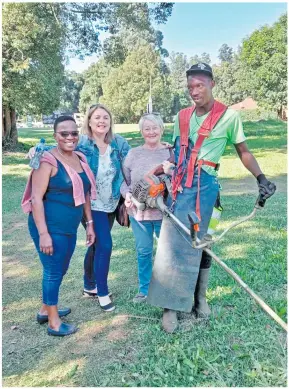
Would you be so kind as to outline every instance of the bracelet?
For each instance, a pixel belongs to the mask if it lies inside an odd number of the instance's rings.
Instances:
[[[93,223],[93,220],[90,220],[86,222],[86,225]]]

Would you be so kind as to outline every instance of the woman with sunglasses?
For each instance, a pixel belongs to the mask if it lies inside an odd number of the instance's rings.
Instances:
[[[58,310],[58,298],[61,282],[68,269],[76,244],[77,230],[84,212],[87,221],[86,236],[86,245],[90,246],[94,243],[95,237],[91,212],[90,193],[92,199],[96,199],[95,186],[95,180],[83,154],[74,152],[78,142],[79,133],[74,119],[68,116],[63,116],[56,119],[54,126],[54,137],[58,146],[49,152],[44,153],[40,161],[40,167],[36,170],[32,170],[22,200],[22,207],[25,213],[29,213],[28,222],[29,231],[39,255],[43,268],[42,294],[43,298],[43,303],[36,320],[41,324],[48,322],[48,334],[55,336],[65,336],[75,333],[78,329],[73,325],[62,323],[60,318],[69,314],[72,310],[68,309]]]
[[[127,206],[135,241],[137,254],[138,268],[139,290],[138,294],[133,299],[133,303],[141,303],[146,301],[150,281],[152,273],[153,239],[155,234],[158,239],[162,221],[162,212],[156,209],[147,209],[143,211],[138,210],[133,204],[131,199],[133,186],[155,167],[161,164],[171,156],[170,146],[166,143],[161,143],[161,137],[164,131],[164,124],[159,114],[155,113],[146,113],[140,119],[139,124],[139,128],[144,140],[144,145],[130,149],[124,163],[123,168],[127,183],[124,180],[121,187],[121,192],[125,200],[125,205]]]
[[[114,221],[114,212],[118,204],[120,197],[120,187],[123,180],[123,176],[121,170],[121,162],[126,156],[130,147],[127,141],[119,135],[113,133],[113,122],[112,115],[108,108],[101,104],[95,104],[89,108],[84,119],[82,130],[83,134],[80,137],[77,149],[85,155],[88,163],[96,179],[96,187],[97,193],[96,200],[91,202],[92,217],[94,221],[94,227],[96,238],[94,245],[88,248],[84,261],[84,284],[83,295],[86,297],[97,297],[101,308],[105,311],[112,311],[116,308],[111,299],[111,295],[108,289],[108,276],[112,247],[111,229]],[[33,152],[31,149],[29,155],[31,158]]]

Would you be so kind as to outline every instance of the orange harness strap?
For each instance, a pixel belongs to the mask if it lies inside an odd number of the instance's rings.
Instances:
[[[188,166],[188,170],[187,179],[185,185],[187,187],[191,187],[193,182],[194,170],[197,160],[198,154],[203,143],[206,138],[209,137],[210,133],[227,109],[227,106],[217,101],[215,101],[213,106],[209,114],[201,126],[198,131],[198,137],[195,144],[191,154],[190,160]]]
[[[180,135],[181,141],[180,152],[177,166],[173,175],[172,182],[172,197],[174,202],[176,199],[177,193],[181,186],[182,180],[187,170],[187,177],[185,185],[187,187],[191,187],[193,182],[195,165],[198,165],[198,188],[196,204],[196,213],[201,221],[200,212],[200,176],[202,165],[207,165],[216,168],[218,165],[210,161],[198,160],[198,154],[203,143],[206,138],[209,137],[210,133],[220,119],[227,110],[227,106],[215,100],[214,104],[209,114],[201,126],[198,131],[198,137],[192,150],[189,162],[187,168],[185,167],[188,144],[190,123],[190,119],[196,107],[195,105],[180,111],[179,116]]]
[[[175,170],[172,179],[172,196],[174,201],[177,195],[178,190],[181,185],[182,180],[186,172],[185,164],[186,162],[186,155],[188,147],[189,132],[190,124],[190,119],[195,109],[195,105],[181,110],[179,114],[180,138],[180,151],[176,169]]]

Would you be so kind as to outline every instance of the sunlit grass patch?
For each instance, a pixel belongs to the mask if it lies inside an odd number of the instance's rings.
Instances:
[[[6,378],[3,383],[6,386],[11,386],[10,382],[18,386],[25,387],[29,386],[32,387],[47,386],[51,387],[56,386],[63,386],[63,384],[66,386],[73,386],[75,375],[80,374],[82,369],[85,365],[86,361],[85,358],[78,358],[65,363],[57,364],[53,365],[50,363],[48,367],[44,370],[25,373],[22,375],[14,375]]]

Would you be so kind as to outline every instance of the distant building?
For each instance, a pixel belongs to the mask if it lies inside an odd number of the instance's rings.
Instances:
[[[229,107],[237,111],[246,110],[253,110],[258,108],[258,106],[256,102],[250,97],[246,97],[242,102],[235,104]]]
[[[49,125],[53,124],[57,117],[64,115],[70,116],[74,116],[70,113],[72,112],[56,111],[52,111],[54,112],[50,115],[42,115],[42,120],[43,124],[47,124]]]
[[[83,123],[84,117],[84,115],[80,113],[74,113],[73,116],[75,120],[78,127],[81,127]]]

